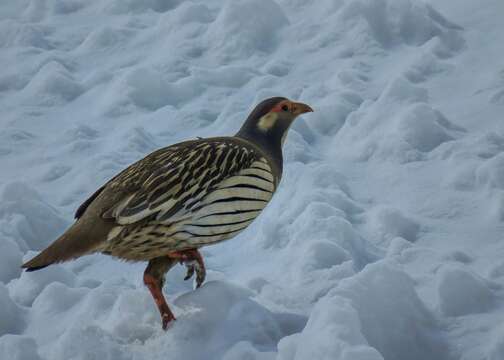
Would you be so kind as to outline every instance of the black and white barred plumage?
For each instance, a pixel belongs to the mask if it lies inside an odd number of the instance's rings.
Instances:
[[[120,192],[125,195],[111,207],[103,212],[102,217],[114,223],[101,250],[108,254],[131,260],[150,259],[165,251],[172,251],[198,247],[228,239],[236,235],[247,227],[260,213],[270,200],[280,179],[273,175],[272,167],[266,157],[254,146],[243,140],[227,138],[208,139],[189,141],[156,151],[141,161],[132,165],[109,182],[106,186],[116,192]]]

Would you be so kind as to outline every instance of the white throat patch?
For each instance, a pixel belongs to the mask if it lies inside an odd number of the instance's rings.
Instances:
[[[257,126],[261,131],[266,132],[273,128],[279,116],[275,113],[268,113],[259,119]]]

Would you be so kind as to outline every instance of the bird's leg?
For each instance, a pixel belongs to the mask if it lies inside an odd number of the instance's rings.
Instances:
[[[196,287],[199,288],[205,280],[206,275],[206,271],[205,266],[202,255],[200,253],[197,249],[188,249],[190,250],[176,251],[172,252],[168,254],[168,257],[178,261],[186,265],[187,269],[187,273],[184,280],[190,279],[196,271]]]
[[[165,280],[165,274],[176,262],[176,260],[169,257],[158,257],[150,260],[144,274],[143,280],[145,285],[148,287],[161,315],[162,321],[162,327],[165,331],[168,325],[175,317],[169,307],[164,297],[162,290]]]

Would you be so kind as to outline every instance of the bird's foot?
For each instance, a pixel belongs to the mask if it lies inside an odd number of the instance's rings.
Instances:
[[[187,272],[184,280],[189,280],[196,272],[196,287],[199,288],[205,280],[206,274],[206,270],[202,255],[201,255],[197,249],[191,249],[189,250],[179,251],[173,252],[168,255],[170,257],[178,260],[187,267]]]

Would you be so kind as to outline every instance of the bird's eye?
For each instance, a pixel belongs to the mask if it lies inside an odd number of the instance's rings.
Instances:
[[[284,105],[280,108],[284,111],[288,111],[289,109],[290,108],[286,105]]]

